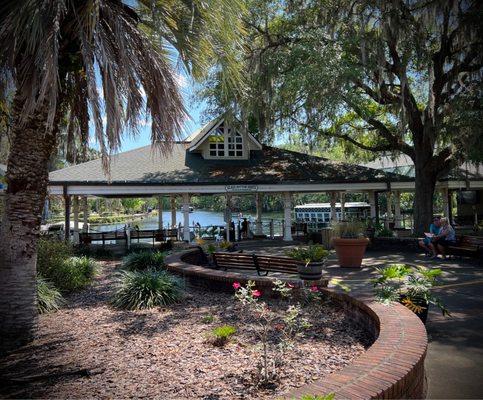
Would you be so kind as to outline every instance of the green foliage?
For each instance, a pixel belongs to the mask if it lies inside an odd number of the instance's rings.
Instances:
[[[224,326],[217,327],[212,330],[213,342],[213,344],[220,347],[225,345],[229,340],[236,332],[236,328],[230,325],[222,325]]]
[[[89,285],[92,281],[98,269],[98,264],[93,260],[86,256],[78,257],[73,257],[74,251],[71,245],[59,240],[39,239],[37,270],[39,274],[49,281],[52,282],[57,289],[64,293],[68,293],[79,290]]]
[[[335,398],[335,393],[330,393],[326,395],[304,395],[299,399],[302,400],[334,400]]]
[[[296,260],[303,261],[307,263],[312,262],[319,262],[324,261],[327,257],[329,253],[322,245],[311,245],[307,247],[300,247],[296,248],[286,251],[286,255]]]
[[[366,228],[363,222],[355,221],[350,221],[346,222],[339,222],[334,224],[333,226],[335,233],[336,237],[345,238],[358,238],[363,237]]]
[[[122,267],[124,269],[133,271],[136,270],[159,269],[163,267],[165,258],[164,253],[156,251],[145,250],[145,251],[134,252],[130,254],[123,258]]]
[[[322,395],[304,395],[299,399],[302,400],[334,400],[335,398],[335,393],[328,393],[330,394]]]
[[[182,296],[181,284],[179,280],[165,271],[161,271],[153,269],[142,271],[121,271],[117,279],[115,292],[112,298],[112,303],[114,307],[130,310],[137,310],[169,305],[174,303],[180,300]]]
[[[80,290],[91,284],[93,279],[97,273],[99,268],[98,263],[88,257],[82,256],[84,257],[70,257],[66,259],[61,263],[52,268],[46,277],[51,280],[58,289],[62,292],[68,293]]]
[[[376,229],[376,236],[379,237],[385,237],[389,238],[394,237],[394,235],[393,231],[387,228],[383,227],[379,229]]]
[[[444,315],[449,315],[449,313],[439,298],[432,293],[431,289],[438,284],[438,279],[442,274],[442,270],[438,268],[431,269],[420,266],[413,266],[405,264],[391,264],[386,267],[377,269],[378,276],[372,280],[375,296],[377,300],[383,303],[387,303],[403,299],[403,304],[414,311],[414,305],[422,301],[438,306]]]
[[[65,301],[60,291],[56,289],[54,285],[40,275],[38,275],[36,280],[37,284],[37,309],[40,314],[46,313],[57,310],[63,305]]]
[[[112,250],[102,246],[88,245],[80,245],[75,250],[75,254],[79,256],[84,256],[91,257],[97,259],[108,259],[113,258],[114,254]]]

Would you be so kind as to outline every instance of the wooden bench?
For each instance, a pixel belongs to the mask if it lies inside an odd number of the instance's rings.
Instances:
[[[287,257],[269,256],[265,256],[243,253],[219,252],[213,254],[213,260],[216,267],[226,270],[230,269],[251,270],[256,270],[258,275],[268,275],[269,272],[280,272],[284,273],[297,274],[298,270],[297,269],[298,263],[297,261]]]
[[[454,255],[462,256],[463,255],[467,255],[476,257],[480,257],[480,262],[483,255],[483,237],[479,236],[474,236],[464,235],[459,238],[456,245],[452,246],[448,246],[448,253]]]

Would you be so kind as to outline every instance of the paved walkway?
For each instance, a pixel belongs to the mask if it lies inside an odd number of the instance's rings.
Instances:
[[[373,290],[369,281],[376,273],[375,267],[390,263],[410,263],[438,267],[443,270],[441,286],[435,289],[451,313],[451,317],[443,317],[435,307],[431,307],[426,327],[428,334],[429,344],[426,365],[428,384],[428,398],[436,399],[447,398],[483,398],[483,268],[477,266],[475,260],[463,259],[439,260],[429,260],[421,254],[368,251],[363,262],[364,267],[356,270],[340,268],[334,254],[329,258],[326,270],[332,278],[338,278],[350,286],[352,291],[364,292]],[[278,247],[262,249],[265,254],[283,254],[288,247],[282,248]],[[257,246],[253,250],[261,253],[261,248]]]

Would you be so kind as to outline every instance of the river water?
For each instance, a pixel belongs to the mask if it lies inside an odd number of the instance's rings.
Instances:
[[[209,211],[205,210],[195,210],[189,214],[190,227],[198,223],[203,227],[213,226],[224,226],[225,224],[222,212]],[[152,215],[133,221],[131,225],[136,226],[141,230],[158,229],[158,215]],[[114,223],[110,224],[102,224],[96,225],[92,223],[89,230],[103,232],[116,230],[125,228],[126,223]],[[267,225],[270,219],[274,219],[275,231],[277,231],[283,217],[283,213],[265,213],[262,220],[264,225]],[[236,223],[243,218],[247,218],[253,222],[255,219],[255,214],[244,213],[240,215],[234,214],[233,213],[232,220]],[[171,223],[171,211],[163,211],[163,225],[166,229]],[[176,216],[177,224],[183,223],[183,215],[181,211],[177,211]]]

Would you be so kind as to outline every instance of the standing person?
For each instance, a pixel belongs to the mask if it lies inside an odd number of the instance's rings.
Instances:
[[[436,244],[438,250],[442,255],[444,259],[446,256],[446,248],[456,244],[456,234],[454,228],[450,224],[447,218],[441,218],[441,229],[439,235],[435,236],[434,244]]]
[[[432,256],[436,255],[436,250],[432,244],[432,239],[438,235],[439,235],[441,227],[441,217],[437,216],[436,215],[433,219],[433,223],[431,224],[429,228],[429,233],[434,236],[428,236],[423,239],[419,241],[419,246],[425,250],[426,254],[426,256]]]
[[[244,218],[241,224],[241,228],[242,238],[247,239],[248,227],[248,223],[247,218]]]

